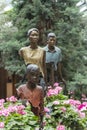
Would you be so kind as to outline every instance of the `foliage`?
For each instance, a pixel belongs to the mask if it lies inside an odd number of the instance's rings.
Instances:
[[[76,7],[76,3],[79,1],[77,0],[70,1],[66,0],[67,1],[58,0],[57,2],[52,0],[50,1],[32,0],[28,0],[24,1],[24,0],[21,1],[15,0],[12,1],[13,9],[10,14],[14,27],[15,25],[18,29],[18,32],[16,36],[16,39],[20,41],[20,44],[24,43],[23,44],[23,46],[27,45],[27,42],[26,40],[27,36],[27,32],[29,28],[36,27],[39,29],[40,33],[40,39],[39,43],[41,46],[46,44],[46,37],[47,33],[53,31],[57,34],[57,38],[58,40],[57,45],[62,49],[63,57],[63,74],[66,78],[67,81],[67,79],[72,80],[76,71],[78,68],[78,64],[81,64],[83,67],[83,64],[80,59],[81,57],[81,53],[78,49],[81,45],[81,36],[80,38],[81,26],[80,22],[81,20],[81,16],[80,16],[78,7]],[[22,46],[21,44],[20,47]],[[83,54],[82,55],[83,57]]]
[[[53,89],[50,87],[47,93],[47,95],[44,99],[44,110],[45,112],[43,126],[44,124],[44,130],[47,130],[48,128],[51,130],[78,130],[76,129],[83,130],[81,129],[86,130],[87,126],[87,102],[85,102],[81,103],[79,100],[69,99],[68,96],[63,95],[62,92],[62,88],[56,82],[55,86],[56,85],[54,89]],[[1,98],[0,103],[0,128],[4,128],[7,130],[11,130],[15,128],[15,129],[19,130],[23,129],[28,130],[38,130],[39,125],[38,122],[38,117],[37,117],[32,113],[30,109],[30,105],[27,101],[26,106],[26,107],[22,105],[22,104],[21,100],[18,100],[13,96],[9,98],[6,98],[6,103],[3,98],[2,100]]]
[[[55,95],[52,91],[51,89],[51,94],[53,95],[48,96],[47,99],[46,107],[45,109],[47,113],[46,112],[45,118],[46,126],[45,125],[44,129],[46,130],[46,127],[47,125],[48,127],[48,128],[60,130],[62,129],[65,130],[77,130],[77,129],[81,130],[83,130],[81,129],[86,130],[87,126],[87,112],[86,105],[87,107],[87,102],[83,102],[82,104],[79,100],[70,99],[66,96],[62,95],[62,93],[60,93],[57,95]],[[49,89],[48,94],[50,91]],[[58,128],[61,127],[61,129]]]
[[[76,101],[71,99],[71,100],[64,101],[66,100],[58,100],[56,97],[54,101],[53,99],[53,102],[48,103],[47,107],[52,109],[51,110],[51,111],[49,119],[48,118],[47,116],[46,122],[51,126],[54,128],[56,128],[58,124],[59,125],[64,125],[66,129],[66,130],[70,129],[71,130],[75,130],[79,129],[80,130],[84,129],[85,130],[87,127],[87,123],[86,125],[87,119],[87,118],[80,118],[80,114],[84,114],[82,113],[80,113],[79,110],[76,110],[76,106],[75,105],[77,104],[70,105],[70,102],[74,103]]]
[[[4,1],[0,1],[0,43],[3,43],[8,41],[9,40],[14,39],[13,36],[14,38],[14,34],[17,30],[17,28],[12,25],[12,20],[9,15],[10,10],[9,12],[9,10],[6,11],[7,6],[8,8],[6,1],[7,0],[2,0]]]
[[[83,95],[86,96],[84,98],[86,98],[87,96],[87,70],[86,72],[87,69],[85,68],[85,72],[83,73],[84,68],[81,69],[80,67],[81,70],[74,75],[76,76],[72,78],[74,79],[70,82],[69,80],[67,83],[67,85],[68,91],[73,92],[72,96],[76,99],[81,99],[79,100],[83,99]],[[85,100],[86,99],[84,99],[84,100]]]
[[[12,97],[5,99],[8,101],[6,102],[5,103],[3,99],[0,100],[0,128],[4,128],[6,130],[10,130],[15,129],[19,130],[23,129],[28,130],[32,130],[32,128],[35,128],[37,124],[38,127],[37,119],[38,121],[38,117],[34,116],[30,109],[30,105],[29,105],[25,108],[20,101],[16,101],[18,100],[13,96]]]
[[[2,46],[1,44],[0,49],[0,50],[2,54],[2,59],[4,59],[0,66],[4,65],[6,69],[12,73],[16,73],[19,75],[23,75],[25,68],[24,62],[22,60],[19,56],[18,54],[18,50],[23,46],[25,46],[29,45],[27,38],[27,32],[29,28],[36,27],[39,29],[40,33],[40,39],[38,45],[42,46],[46,45],[46,37],[48,32],[55,32],[57,36],[57,41],[56,45],[60,47],[62,51],[63,57],[63,77],[67,80],[65,81],[69,81],[69,84],[67,84],[70,88],[73,81],[75,88],[78,78],[80,73],[82,79],[81,80],[87,79],[85,77],[85,72],[87,72],[87,66],[86,68],[87,62],[87,54],[86,47],[87,49],[86,43],[87,42],[82,39],[86,38],[86,31],[83,30],[83,27],[85,19],[82,22],[82,14],[79,13],[79,9],[76,5],[76,3],[80,0],[71,0],[73,1],[65,0],[16,0],[12,0],[12,4],[13,8],[11,11],[5,13],[6,19],[5,21],[0,21],[1,25],[4,25],[6,21],[11,21],[12,25],[11,27],[6,26],[3,26],[1,36],[0,34]],[[5,49],[6,47],[9,49],[9,53]],[[7,53],[8,53],[8,56],[7,61],[6,58]],[[13,47],[14,49],[13,53],[12,51]],[[84,33],[84,38],[83,36]]]
[[[23,73],[25,73],[25,65],[21,63],[23,62],[18,53],[18,51],[20,47],[20,45],[18,41],[16,41],[12,40],[14,41],[10,41],[6,43],[5,44],[3,47],[3,43],[1,43],[0,48],[1,53],[2,57],[2,62],[3,64],[1,65],[4,65],[5,69],[9,71],[8,72],[12,73],[10,74],[16,73],[14,74],[19,74],[19,72],[22,77]]]

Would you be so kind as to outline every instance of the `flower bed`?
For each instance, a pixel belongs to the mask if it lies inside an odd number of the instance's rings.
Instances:
[[[32,128],[34,129],[37,125],[38,127],[37,120],[38,120],[36,116],[34,116],[34,115],[30,110],[30,105],[29,105],[26,107],[19,101],[13,96],[11,97],[6,99],[6,103],[4,99],[1,99],[0,102],[0,128],[4,128],[4,130],[32,130]]]
[[[46,127],[44,127],[44,130],[50,129],[51,130],[87,130],[87,102],[85,102],[81,103],[79,100],[69,99],[68,96],[63,95],[61,91],[62,91],[62,90],[59,85],[60,84],[56,84],[56,88],[52,89],[49,89],[47,94],[47,98],[45,108],[46,111],[47,109],[47,112],[45,116]],[[57,91],[58,89],[58,94],[56,93]]]
[[[81,103],[79,100],[69,99],[68,96],[63,95],[62,92],[62,88],[56,82],[56,85],[54,89],[53,89],[50,87],[48,91],[47,96],[44,100],[45,100],[45,105],[44,109],[46,113],[44,117],[44,130],[81,130],[87,130],[87,102],[85,102]],[[32,113],[30,109],[30,105],[28,104],[25,108],[22,104],[22,103],[13,96],[11,97],[6,99],[6,101],[3,99],[0,100],[0,128],[4,128],[4,130],[33,130],[38,129],[39,125],[38,122],[38,118]]]

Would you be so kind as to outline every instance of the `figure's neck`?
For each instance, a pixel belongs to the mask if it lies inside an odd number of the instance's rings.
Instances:
[[[36,84],[31,82],[28,82],[27,84],[27,88],[31,90],[34,90],[36,88]]]
[[[31,49],[37,49],[38,47],[37,43],[31,43],[30,46]]]
[[[55,49],[55,47],[53,46],[49,46],[48,44],[48,47],[50,51],[54,51]]]

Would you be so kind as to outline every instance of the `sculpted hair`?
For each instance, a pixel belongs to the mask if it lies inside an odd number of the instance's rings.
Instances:
[[[55,37],[56,39],[56,37],[55,33],[51,33],[53,32],[49,33],[48,32],[47,39],[49,39],[51,37]]]
[[[32,31],[37,31],[39,34],[39,30],[36,28],[32,28],[28,30],[27,36],[31,36],[30,35]]]
[[[26,74],[28,74],[30,72],[39,70],[39,67],[35,64],[31,64],[27,66]]]
[[[25,81],[26,77],[29,72],[33,72],[38,70],[39,72],[39,67],[35,64],[31,64],[27,65],[26,71],[23,78],[21,82],[23,83]]]

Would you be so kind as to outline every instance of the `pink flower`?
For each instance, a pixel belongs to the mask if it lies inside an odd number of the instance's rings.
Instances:
[[[47,97],[54,95],[58,95],[62,90],[62,87],[57,86],[57,87],[49,89],[47,93]]]
[[[0,128],[4,128],[4,122],[0,122]]]
[[[17,100],[17,98],[13,96],[9,97],[11,98],[6,98],[6,100],[12,102],[16,102]]]
[[[57,128],[57,130],[65,130],[65,126],[63,125],[58,125]]]
[[[66,112],[66,108],[64,107],[61,108],[62,112]]]
[[[86,105],[84,104],[82,104],[78,106],[78,110],[82,110],[81,111],[85,109],[86,109]]]
[[[59,94],[61,92],[63,88],[59,86],[55,88],[56,92],[57,90]]]
[[[52,117],[48,114],[46,114],[46,118],[50,118]]]
[[[78,108],[79,105],[81,105],[81,102],[79,100],[75,100],[75,106]]]
[[[74,105],[75,106],[76,101],[73,99],[69,99],[69,103],[70,105]]]
[[[17,111],[19,114],[24,115],[28,113],[23,110],[19,110],[21,111]]]
[[[9,106],[8,109],[9,112],[12,113],[16,111],[16,110],[15,106]]]
[[[0,99],[0,103],[4,103],[6,101],[4,99]]]
[[[55,84],[54,82],[54,87],[58,87],[59,85],[60,84],[56,82]]]
[[[87,102],[83,102],[84,105],[87,106]]]
[[[58,105],[59,103],[60,102],[55,100],[53,103],[54,105]]]
[[[26,112],[24,110],[25,106],[23,105],[18,105],[20,106],[15,106],[15,108],[16,112],[22,115],[26,114]]]
[[[22,115],[28,114],[24,111],[25,106],[23,105],[18,105],[20,106],[15,106],[12,108],[9,109],[12,110]]]
[[[84,112],[80,112],[79,110],[79,114],[80,118],[85,118],[85,116],[86,116]]]
[[[4,108],[4,104],[2,103],[0,103],[0,109],[3,109]]]
[[[80,101],[72,99],[68,99],[70,100],[67,100],[63,103],[68,104],[69,104],[73,106],[77,107],[82,103]]]
[[[5,110],[2,110],[2,115],[6,117],[9,116],[10,113],[9,112],[7,109],[3,109]]]
[[[50,109],[46,107],[44,107],[44,111],[46,112],[50,112]]]
[[[25,106],[24,105],[20,105],[16,107],[18,108],[16,109],[20,110],[24,110]]]

